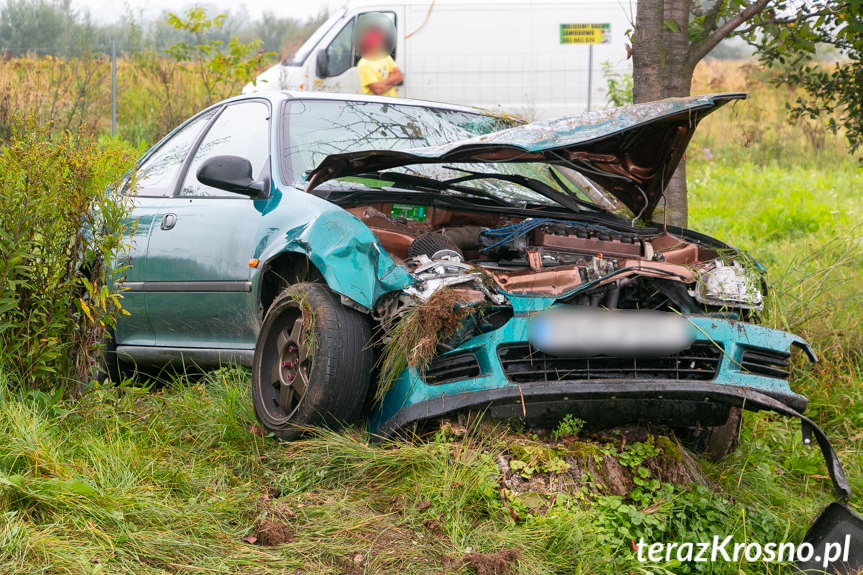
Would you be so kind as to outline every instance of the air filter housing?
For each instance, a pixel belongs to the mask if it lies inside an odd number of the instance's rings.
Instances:
[[[460,259],[464,259],[462,251],[442,234],[438,232],[428,232],[420,235],[410,244],[408,251],[409,258],[415,258],[421,255],[425,255],[431,259],[435,259],[435,254],[446,251],[449,256],[454,252]]]

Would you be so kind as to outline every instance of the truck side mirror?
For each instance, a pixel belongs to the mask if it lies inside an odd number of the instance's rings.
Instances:
[[[322,49],[317,52],[316,57],[316,74],[319,78],[324,79],[328,77],[328,54],[326,49]]]

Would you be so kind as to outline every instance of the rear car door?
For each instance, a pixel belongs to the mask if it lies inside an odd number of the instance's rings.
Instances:
[[[212,123],[191,157],[187,159],[175,194],[163,202],[152,228],[147,254],[148,266],[147,306],[154,333],[155,345],[167,347],[219,349],[253,349],[258,326],[255,304],[251,291],[250,263],[257,241],[264,201],[206,186],[197,180],[196,173],[201,164],[210,157],[224,155],[242,156],[251,162],[255,179],[269,181],[270,134],[271,105],[264,100],[247,100],[226,105]]]

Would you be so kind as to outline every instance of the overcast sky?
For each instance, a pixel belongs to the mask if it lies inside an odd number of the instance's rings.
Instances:
[[[186,0],[72,0],[72,5],[79,10],[88,11],[95,20],[106,23],[114,22],[130,9],[135,13],[143,12],[144,18],[154,18],[165,10],[180,11],[187,7],[195,5],[211,6],[220,11],[230,11],[235,13],[245,8],[251,19],[259,19],[265,10],[280,16],[291,16],[302,19],[314,16],[323,10],[336,8],[344,4],[344,0],[203,0],[198,2]]]

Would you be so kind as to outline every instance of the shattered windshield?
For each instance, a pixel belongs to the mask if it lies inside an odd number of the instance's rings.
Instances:
[[[396,105],[385,103],[314,100],[293,100],[285,106],[282,125],[281,166],[286,181],[300,187],[304,186],[309,173],[328,155],[367,150],[399,150],[444,144],[513,127],[519,123],[515,120],[477,113],[413,105]],[[539,181],[564,194],[577,194],[582,199],[587,200],[566,172],[542,163],[478,163],[416,164],[396,168],[391,171],[442,181],[455,179],[480,172],[495,175],[521,176]],[[476,177],[458,186],[463,190],[447,190],[443,193],[463,195],[466,187],[509,202],[551,205],[555,202],[521,184],[494,177]],[[374,184],[367,179],[343,178],[352,183]]]

